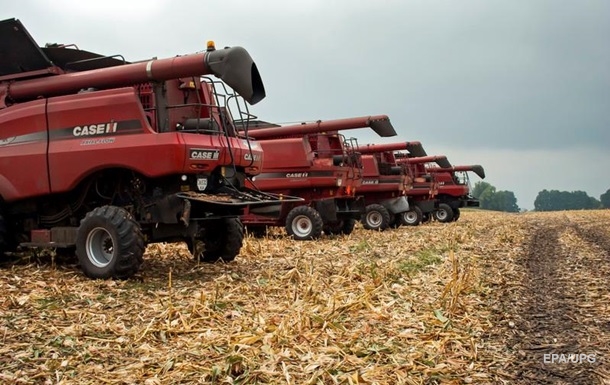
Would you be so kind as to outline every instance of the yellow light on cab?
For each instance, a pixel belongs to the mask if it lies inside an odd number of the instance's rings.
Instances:
[[[211,40],[209,41],[207,41],[207,51],[211,51],[215,50],[215,42]]]

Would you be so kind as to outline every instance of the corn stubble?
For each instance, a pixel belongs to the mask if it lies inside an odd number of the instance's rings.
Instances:
[[[81,384],[118,383],[163,384],[167,383],[294,384],[419,384],[510,383],[509,362],[518,359],[507,350],[499,335],[495,338],[490,330],[510,327],[498,314],[511,311],[502,307],[499,287],[510,288],[510,279],[519,281],[521,274],[515,262],[529,233],[527,223],[533,219],[552,222],[557,214],[528,214],[514,215],[466,210],[458,222],[449,224],[434,223],[382,232],[370,232],[358,227],[351,236],[327,237],[315,242],[297,242],[284,237],[281,231],[274,230],[264,239],[247,237],[241,255],[231,264],[196,264],[184,246],[159,244],[148,247],[141,275],[128,281],[92,281],[83,277],[75,266],[44,259],[0,268],[0,282],[4,294],[0,299],[0,383],[77,383]],[[573,220],[585,223],[610,219],[606,211],[581,213]],[[568,232],[561,240],[577,247],[582,238]],[[607,293],[588,302],[595,306],[608,301]]]

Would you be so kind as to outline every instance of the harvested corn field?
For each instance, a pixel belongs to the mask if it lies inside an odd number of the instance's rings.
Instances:
[[[66,384],[134,383],[151,384],[179,383],[290,384],[597,384],[610,383],[610,283],[610,211],[508,214],[466,210],[457,222],[447,224],[433,223],[376,233],[357,228],[351,236],[331,237],[312,242],[296,242],[274,233],[263,239],[248,237],[240,256],[233,264],[197,264],[185,248],[159,244],[149,247],[142,270],[136,278],[125,281],[93,281],[84,277],[77,267],[61,258],[44,255],[0,267],[0,382]]]

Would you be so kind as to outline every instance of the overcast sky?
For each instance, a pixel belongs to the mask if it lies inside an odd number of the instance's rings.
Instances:
[[[296,1],[266,0],[118,1],[22,0],[3,3],[0,18],[18,17],[38,43],[75,43],[82,49],[109,55],[122,54],[129,60],[169,57],[203,50],[207,40],[215,40],[218,47],[240,45],[248,49],[258,65],[267,90],[267,98],[251,109],[259,118],[280,123],[368,115],[387,114],[399,133],[398,137],[381,139],[362,129],[344,133],[364,143],[421,140],[429,154],[446,154],[453,164],[483,164],[488,176],[486,180],[501,190],[515,191],[520,207],[531,209],[537,193],[542,189],[583,190],[597,198],[610,187],[610,1],[604,0],[417,0],[324,0]]]

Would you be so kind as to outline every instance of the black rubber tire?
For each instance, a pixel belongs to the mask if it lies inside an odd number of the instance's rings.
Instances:
[[[285,226],[288,234],[296,240],[310,240],[319,238],[321,236],[324,226],[323,221],[318,211],[308,206],[299,206],[294,208],[288,213]]]
[[[361,221],[365,229],[370,230],[382,231],[389,228],[391,219],[390,214],[386,208],[379,204],[372,204],[367,206],[366,207],[365,212],[362,217]]]
[[[352,233],[356,223],[355,219],[350,218],[343,220],[338,221],[334,222],[326,223],[325,222],[323,230],[325,234],[330,235],[348,235]]]
[[[452,221],[453,219],[453,210],[448,204],[442,203],[440,203],[436,211],[434,211],[434,218],[438,221],[442,223],[447,223]]]
[[[416,206],[412,206],[412,207],[409,211],[399,214],[401,223],[406,226],[417,226],[421,224],[423,218],[423,214],[420,208]]]
[[[86,276],[96,279],[106,279],[110,278],[127,279],[137,273],[143,261],[143,255],[145,251],[145,241],[140,226],[125,209],[114,206],[101,206],[89,212],[81,222],[78,230],[76,244],[76,252],[81,268]],[[110,248],[110,252],[106,252],[106,248]]]
[[[224,262],[226,263],[234,261],[239,254],[243,243],[244,235],[244,227],[239,218],[225,218],[208,225],[202,238],[195,240],[195,250],[194,252],[192,242],[187,241],[187,245],[191,253],[196,260],[207,263]]]
[[[460,216],[461,213],[459,208],[455,208],[454,210],[453,208],[453,219],[452,219],[454,222],[458,220]]]

